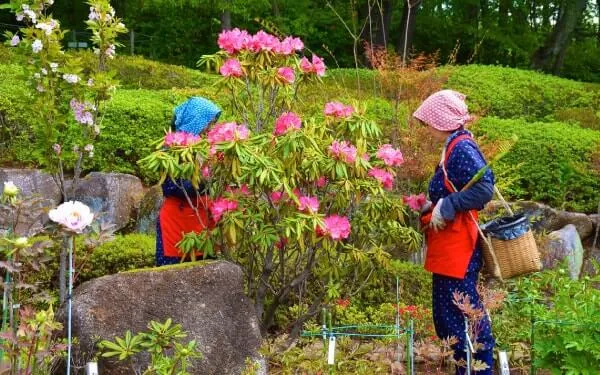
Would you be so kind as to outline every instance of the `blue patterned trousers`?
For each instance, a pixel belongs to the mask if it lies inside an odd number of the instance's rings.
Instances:
[[[453,346],[455,360],[466,360],[465,345],[465,322],[464,315],[453,302],[453,293],[457,291],[469,295],[471,299],[471,303],[479,308],[483,308],[476,288],[482,261],[482,254],[480,248],[476,248],[470,261],[466,275],[462,280],[433,273],[432,303],[433,307],[433,319],[437,335],[441,340],[453,336],[458,339],[458,343]],[[479,324],[479,334],[476,341],[484,346],[472,358],[485,362],[490,368],[475,373],[479,375],[493,375],[493,352],[495,341],[492,335],[490,321],[487,316]],[[463,367],[456,367],[456,374],[465,374],[467,370]]]

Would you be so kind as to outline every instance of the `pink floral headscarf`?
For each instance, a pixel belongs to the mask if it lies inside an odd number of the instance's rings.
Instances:
[[[443,90],[429,96],[413,114],[414,117],[422,121],[428,125],[440,131],[454,131],[465,125],[471,119],[465,100],[466,96],[458,92],[451,90]]]

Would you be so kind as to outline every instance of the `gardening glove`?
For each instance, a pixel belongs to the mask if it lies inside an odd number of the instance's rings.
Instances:
[[[431,217],[430,226],[436,232],[444,228],[446,224],[441,212],[441,208],[443,201],[443,199],[439,199],[434,208],[433,209]]]
[[[420,210],[421,215],[422,214],[427,212],[431,210],[432,206],[432,202],[429,200],[427,200],[423,205]]]

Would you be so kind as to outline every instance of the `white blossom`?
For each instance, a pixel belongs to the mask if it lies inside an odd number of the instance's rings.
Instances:
[[[43,44],[41,40],[37,39],[32,43],[32,49],[33,53],[39,53],[43,48]]]

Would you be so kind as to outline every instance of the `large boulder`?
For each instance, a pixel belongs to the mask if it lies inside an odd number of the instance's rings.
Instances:
[[[88,175],[79,181],[73,192],[72,199],[80,201],[90,207],[92,211],[98,215],[99,220],[113,224],[116,230],[124,229],[133,224],[136,218],[139,205],[144,193],[144,189],[140,179],[132,175],[117,173],[92,172]]]
[[[0,193],[4,188],[4,182],[12,181],[20,190],[21,196],[24,198],[26,207],[20,211],[20,214],[15,232],[21,235],[32,235],[40,231],[44,225],[48,220],[47,212],[59,204],[62,200],[62,195],[60,190],[50,174],[34,169],[0,169]],[[13,225],[11,216],[6,208],[0,207],[0,229],[4,229]]]
[[[577,280],[581,274],[584,258],[584,249],[580,238],[575,226],[570,224],[561,229],[550,233],[543,247],[542,262],[545,269],[554,268],[558,265],[566,258],[570,276],[573,280]]]
[[[163,322],[169,318],[181,325],[188,335],[186,340],[196,340],[204,359],[194,362],[193,374],[211,375],[240,374],[245,365],[246,359],[258,359],[257,351],[261,343],[258,318],[251,302],[244,294],[242,271],[237,265],[223,261],[213,261],[163,267],[105,276],[82,284],[73,293],[73,335],[78,338],[80,346],[77,351],[79,358],[90,358],[97,350],[95,346],[98,340],[107,339],[113,340],[115,336],[121,336],[128,330],[134,333],[145,331],[150,320]],[[101,374],[131,374],[131,369],[122,364],[100,359]],[[146,359],[138,357],[138,365],[143,366]]]
[[[540,203],[528,201],[519,201],[521,202],[511,203],[511,207],[515,212],[524,213],[534,220],[532,222],[533,229],[538,230],[555,231],[559,230],[567,225],[571,224],[575,226],[581,239],[585,239],[592,235],[594,226],[591,216],[581,213],[558,210]],[[492,201],[486,208],[487,213],[493,215],[497,213],[503,206],[501,202],[497,201]]]
[[[153,236],[156,232],[156,223],[161,205],[163,201],[163,196],[161,187],[157,185],[149,189],[144,196],[139,207],[136,225],[136,232],[145,233]]]

